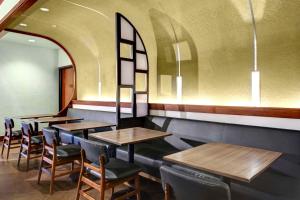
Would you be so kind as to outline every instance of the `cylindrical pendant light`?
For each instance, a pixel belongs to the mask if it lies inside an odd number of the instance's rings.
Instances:
[[[252,0],[247,0],[249,1],[250,15],[251,13],[253,32],[253,60],[254,60],[253,64],[254,64],[252,73],[251,74],[251,86],[252,104],[255,106],[260,106],[260,72],[258,71],[257,58],[257,39],[256,24],[255,17],[253,9],[253,5]]]

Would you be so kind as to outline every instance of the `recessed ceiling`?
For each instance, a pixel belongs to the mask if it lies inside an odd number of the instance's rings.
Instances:
[[[10,42],[15,43],[32,46],[39,47],[54,49],[59,49],[61,48],[54,43],[50,41],[43,38],[33,36],[22,34],[10,32],[5,32],[4,36],[2,37],[0,37],[0,43],[3,42]]]

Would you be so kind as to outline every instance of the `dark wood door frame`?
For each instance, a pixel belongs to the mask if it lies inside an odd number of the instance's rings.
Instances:
[[[59,110],[62,110],[63,109],[62,102],[62,70],[72,68],[74,68],[73,65],[66,65],[68,66],[59,67]]]

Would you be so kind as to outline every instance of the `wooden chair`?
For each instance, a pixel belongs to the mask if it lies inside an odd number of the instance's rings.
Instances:
[[[41,164],[40,164],[38,176],[38,185],[40,183],[41,176],[43,171],[44,172],[51,176],[50,190],[50,194],[52,194],[55,180],[55,178],[67,175],[78,172],[80,172],[80,167],[74,168],[75,161],[81,161],[81,149],[79,145],[69,144],[71,145],[59,145],[59,139],[58,134],[56,130],[51,128],[43,128],[43,148]],[[61,166],[67,164],[71,164],[71,169],[63,170],[60,174],[56,174],[56,167]]]
[[[10,150],[15,148],[19,148],[20,146],[20,142],[22,135],[22,134],[21,130],[15,131],[13,131],[14,126],[14,122],[13,119],[9,118],[5,118],[5,132],[3,140],[2,147],[1,156],[3,156],[4,150],[4,148],[8,148],[7,149],[6,159],[10,158],[9,157]]]
[[[80,142],[82,148],[81,155],[82,159],[81,166],[81,171],[78,183],[78,186],[76,200],[79,200],[80,196],[90,200],[96,200],[87,192],[93,189],[97,190],[100,194],[100,200],[104,200],[105,190],[110,188],[112,191],[112,196],[118,193],[114,193],[114,187],[125,183],[134,180],[134,187],[122,194],[112,199],[118,200],[125,199],[132,196],[136,196],[137,200],[140,200],[140,185],[139,172],[142,170],[137,166],[124,161],[112,158],[109,158],[107,146],[97,142],[82,139]],[[87,185],[87,188],[83,189],[83,185]]]
[[[171,166],[173,167],[163,165],[160,169],[162,183],[165,193],[164,200],[169,200],[173,199],[180,200],[215,200],[231,200],[231,193],[229,185],[225,183],[219,178],[199,171],[175,165]]]
[[[21,158],[23,157],[26,158],[26,171],[28,171],[29,165],[29,161],[33,159],[41,157],[42,147],[42,136],[40,135],[35,135],[32,124],[28,123],[22,122],[22,129],[21,127],[22,132],[22,136],[21,143],[18,160],[18,166],[19,168]]]

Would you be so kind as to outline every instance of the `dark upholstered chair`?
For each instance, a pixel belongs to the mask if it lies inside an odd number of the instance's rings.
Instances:
[[[81,149],[79,145],[69,144],[71,145],[59,145],[59,139],[57,138],[58,134],[56,130],[51,128],[43,128],[43,149],[42,158],[39,170],[38,179],[38,183],[39,185],[42,172],[47,172],[51,177],[50,190],[50,194],[53,194],[53,189],[55,178],[75,173],[80,171],[80,167],[74,168],[75,161],[80,161],[81,157]],[[63,171],[59,174],[56,174],[56,166],[66,165],[67,164],[71,164],[71,169]]]
[[[23,157],[26,158],[26,163],[27,163],[26,167],[26,171],[28,170],[29,166],[29,162],[32,158],[33,159],[41,157],[42,147],[42,139],[41,135],[35,135],[32,125],[33,124],[23,122],[21,126],[22,126],[21,131],[22,129],[22,136],[21,143],[18,160],[18,166],[19,166],[21,158]]]
[[[19,148],[20,146],[20,140],[22,136],[22,134],[21,130],[17,131],[15,131],[13,130],[14,126],[14,122],[13,119],[9,118],[5,118],[5,124],[4,122],[5,128],[5,133],[3,139],[1,155],[3,155],[4,151],[4,148],[7,148],[6,160],[7,159],[9,158],[10,149]]]
[[[176,200],[227,200],[231,199],[230,187],[226,183],[222,182],[219,178],[203,173],[196,171],[188,169],[181,168],[177,168],[166,166],[162,166],[160,169],[163,188],[165,192],[165,200],[170,200],[172,195]]]
[[[101,143],[83,139],[81,140],[82,154],[82,166],[78,186],[77,194],[76,199],[79,200],[80,196],[84,197],[88,199],[95,199],[85,192],[93,189],[97,190],[100,194],[100,200],[104,200],[105,189],[112,189],[112,195],[114,195],[114,187],[129,181],[134,180],[135,186],[125,193],[120,195],[117,199],[126,199],[132,196],[136,196],[137,200],[140,200],[140,183],[139,176],[140,168],[134,164],[130,164],[124,161],[112,158],[109,158],[107,146]],[[86,189],[82,189],[83,184],[90,186]]]

